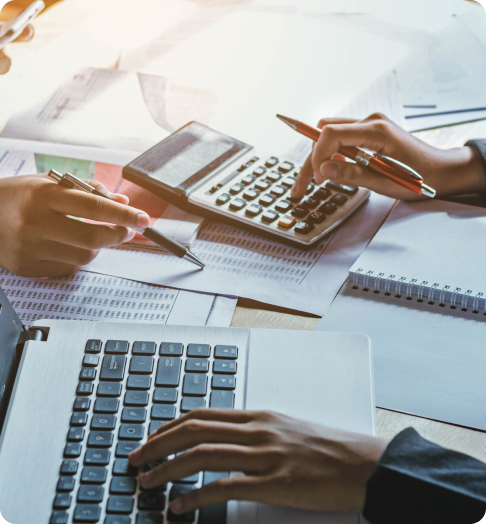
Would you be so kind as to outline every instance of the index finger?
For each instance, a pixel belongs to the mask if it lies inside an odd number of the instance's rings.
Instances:
[[[123,226],[132,227],[145,228],[150,225],[150,219],[147,213],[129,206],[118,203],[109,199],[72,189],[61,188],[57,185],[49,191],[61,190],[62,194],[57,194],[56,197],[50,199],[50,205],[52,210],[68,215],[84,218],[100,222],[105,222]]]

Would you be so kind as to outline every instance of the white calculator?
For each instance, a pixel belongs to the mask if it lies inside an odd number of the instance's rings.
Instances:
[[[196,122],[190,122],[123,168],[123,177],[149,190],[165,200],[191,212],[227,222],[260,234],[268,235],[301,248],[309,247],[336,228],[368,200],[370,192],[366,189],[340,185],[327,181],[321,185],[309,184],[305,196],[298,200],[291,198],[290,191],[301,166],[287,160],[260,153],[251,146]]]

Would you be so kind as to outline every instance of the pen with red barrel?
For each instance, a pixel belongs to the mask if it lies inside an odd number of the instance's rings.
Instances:
[[[436,194],[435,190],[423,182],[423,178],[415,171],[404,164],[386,156],[374,153],[370,153],[353,146],[344,146],[338,149],[338,153],[362,165],[370,168],[391,180],[419,195],[434,198]],[[319,139],[321,130],[308,125],[302,122],[277,114],[278,118],[298,132],[315,141]]]

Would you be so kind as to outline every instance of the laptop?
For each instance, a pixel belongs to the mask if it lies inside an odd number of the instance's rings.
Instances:
[[[70,523],[133,524],[163,524],[175,522],[191,522],[201,524],[358,524],[359,515],[327,514],[236,501],[181,516],[171,515],[167,507],[171,498],[228,474],[203,472],[150,492],[140,490],[136,471],[128,464],[128,454],[146,440],[148,433],[164,423],[196,407],[260,410],[272,410],[317,423],[372,435],[375,431],[371,342],[364,334],[177,326],[59,320],[39,320],[26,331],[4,293],[0,290],[0,498],[0,510],[4,519],[13,524],[61,524]]]

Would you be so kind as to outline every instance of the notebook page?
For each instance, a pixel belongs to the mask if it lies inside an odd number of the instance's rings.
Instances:
[[[433,291],[436,302],[442,292],[445,303],[457,299],[460,305],[465,295],[470,305],[486,291],[486,282],[484,276],[484,262],[486,254],[486,209],[439,201],[430,201],[414,203],[399,202],[368,247],[352,267],[350,271],[350,279],[371,289],[377,285],[383,292],[388,279],[392,283],[391,294],[411,295],[416,296],[422,291],[426,299]],[[396,292],[399,282],[403,282],[400,292]],[[484,298],[479,307],[484,308]]]

